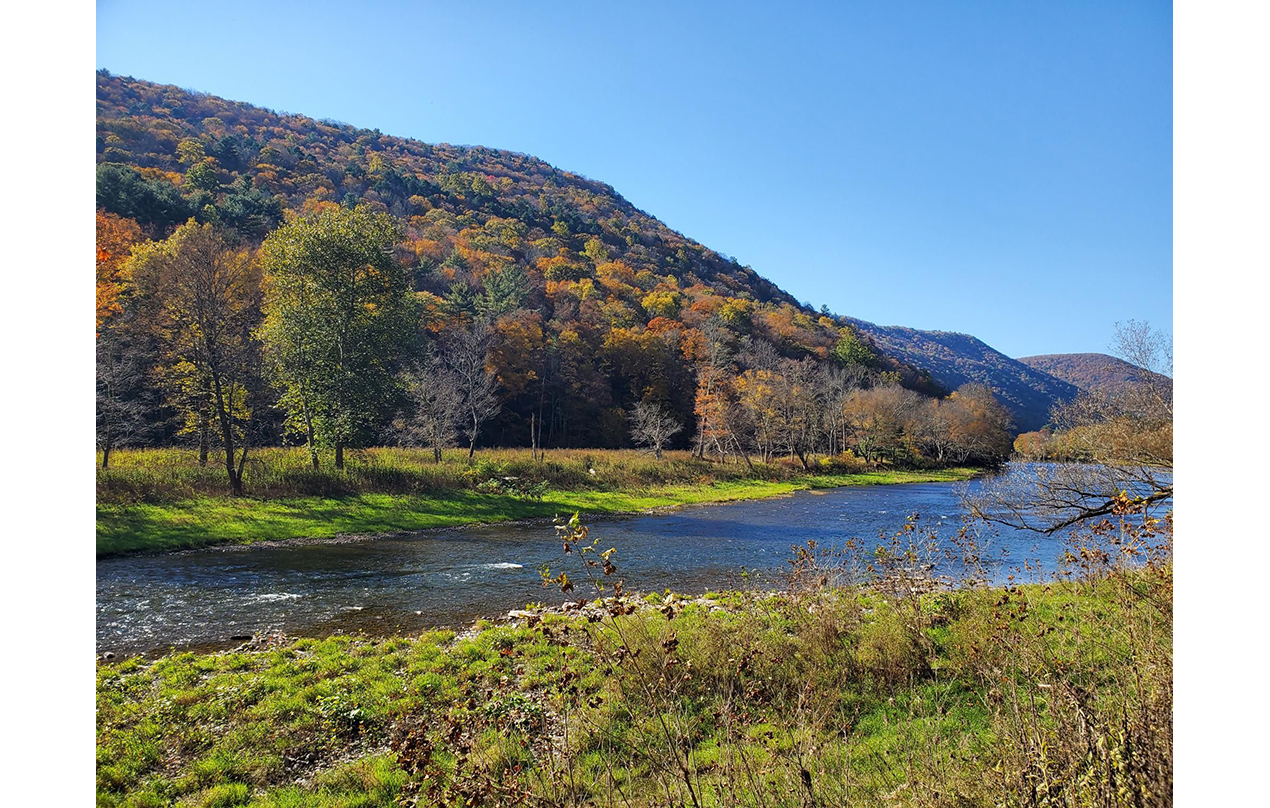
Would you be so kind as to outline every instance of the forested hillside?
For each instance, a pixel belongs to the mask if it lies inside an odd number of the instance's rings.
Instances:
[[[751,269],[685,237],[632,206],[607,185],[558,169],[527,155],[479,147],[433,145],[100,72],[97,76],[98,331],[99,443],[110,446],[196,441],[202,446],[291,441],[336,449],[404,440],[428,446],[452,443],[559,447],[696,446],[702,454],[806,457],[812,451],[895,460],[950,455],[961,461],[995,451],[968,424],[1007,428],[987,390],[968,389],[936,406],[921,403],[946,396],[964,381],[987,381],[1015,408],[1043,406],[994,376],[949,374],[920,352],[898,350],[884,330],[805,307]],[[195,254],[204,255],[234,292],[219,302],[217,344],[189,306],[200,294],[172,285]],[[333,238],[366,274],[337,290]],[[932,436],[960,430],[959,444]],[[359,340],[350,354],[344,341],[353,332]],[[315,363],[335,370],[318,379]]]
[[[1075,353],[1031,356],[1018,358],[1019,362],[1057,378],[1088,392],[1114,397],[1123,393],[1132,385],[1140,381],[1143,371],[1121,359],[1103,353]],[[1162,380],[1168,379],[1157,374],[1149,374]]]
[[[1014,414],[1015,426],[1024,431],[1039,429],[1048,422],[1051,409],[1058,401],[1072,401],[1080,391],[1073,384],[1046,372],[1046,368],[1031,366],[1002,354],[973,336],[950,332],[921,330],[898,326],[881,326],[847,317],[846,322],[857,329],[887,354],[929,371],[936,381],[951,389],[969,383],[978,383],[988,385]]]

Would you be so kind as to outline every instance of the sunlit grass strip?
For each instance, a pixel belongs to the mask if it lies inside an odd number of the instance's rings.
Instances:
[[[570,513],[597,514],[633,513],[661,507],[755,499],[783,495],[806,489],[843,486],[967,480],[975,472],[969,468],[931,471],[892,471],[855,474],[800,476],[786,481],[730,480],[700,484],[682,484],[627,491],[575,490],[546,492],[541,501],[507,494],[486,494],[469,490],[450,490],[427,495],[367,493],[336,497],[302,497],[275,499],[199,497],[171,503],[99,504],[97,510],[97,552],[99,556],[305,538],[322,539],[345,535],[379,534],[544,517]]]

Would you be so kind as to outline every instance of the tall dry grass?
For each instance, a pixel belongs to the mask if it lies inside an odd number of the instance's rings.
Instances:
[[[442,747],[404,759],[431,784],[428,799],[472,804],[766,806],[906,805],[921,806],[1162,806],[1172,804],[1172,525],[1137,511],[1126,501],[1121,513],[1071,536],[1064,574],[1046,583],[985,587],[982,555],[970,530],[944,541],[912,519],[879,546],[863,542],[840,548],[802,547],[795,555],[784,592],[737,594],[712,607],[661,597],[653,606],[623,591],[613,554],[575,518],[560,534],[569,568],[543,577],[575,597],[586,590],[604,599],[578,607],[580,629],[540,623],[544,636],[588,660],[566,687],[538,695],[550,718],[517,745],[480,744],[454,721],[447,737],[462,750],[454,771],[442,765]],[[586,669],[603,672],[600,686],[579,685]]]
[[[667,452],[662,460],[634,450],[551,450],[544,459],[534,460],[529,449],[493,449],[481,451],[471,463],[463,450],[446,450],[441,463],[434,463],[430,450],[386,447],[347,452],[345,470],[336,470],[328,459],[314,471],[303,448],[261,448],[249,454],[244,478],[248,495],[263,498],[334,497],[363,493],[408,494],[479,488],[482,484],[512,478],[519,487],[545,486],[557,490],[637,491],[662,486],[750,480],[786,480],[806,474],[793,463],[778,462],[766,464],[720,463],[696,459],[688,452]],[[172,502],[199,497],[222,496],[226,493],[225,471],[213,461],[199,466],[197,452],[189,448],[114,450],[108,470],[97,469],[97,494],[99,503]],[[845,473],[862,470],[858,465],[845,460],[823,465],[823,473]]]

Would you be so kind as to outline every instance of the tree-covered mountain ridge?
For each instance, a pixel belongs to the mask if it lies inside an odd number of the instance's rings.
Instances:
[[[853,318],[844,318],[846,322],[857,329],[888,355],[926,370],[942,384],[952,389],[968,383],[987,384],[1014,414],[1016,428],[1025,431],[1038,430],[1048,422],[1051,409],[1057,402],[1073,400],[1080,392],[1078,386],[1024,360],[1012,359],[973,336],[955,332],[923,330],[900,326],[881,326]]]
[[[1117,357],[1101,353],[1071,353],[1020,357],[1018,361],[1030,367],[1065,381],[1086,392],[1113,397],[1123,393],[1145,375],[1171,387],[1171,381],[1161,374],[1145,371]]]
[[[967,337],[967,351],[944,339],[910,337],[934,333],[881,327],[806,306],[749,267],[705,247],[634,207],[610,186],[551,166],[529,155],[483,147],[425,143],[331,121],[289,114],[100,71],[97,75],[97,204],[107,214],[136,222],[143,237],[159,239],[190,218],[231,228],[254,244],[287,220],[334,206],[370,206],[401,220],[405,237],[395,252],[412,273],[414,289],[437,332],[456,310],[497,318],[494,351],[504,405],[489,439],[514,444],[545,399],[551,400],[548,430],[561,445],[619,446],[626,438],[626,411],[639,400],[660,400],[688,424],[699,407],[691,336],[709,321],[722,324],[742,367],[770,363],[770,356],[867,365],[871,372],[928,395],[947,393],[967,380],[988,384],[1013,411],[1018,429],[1038,427],[1052,403],[1076,389],[1042,372],[1028,368]]]
[[[136,220],[153,235],[193,217],[211,216],[259,239],[282,220],[284,210],[307,212],[323,202],[369,202],[406,221],[413,248],[423,269],[455,270],[462,260],[444,264],[456,248],[464,261],[508,258],[537,268],[550,280],[573,280],[590,265],[626,261],[634,270],[655,270],[688,286],[701,283],[720,293],[743,293],[757,302],[799,305],[795,299],[752,270],[674,231],[629,203],[609,185],[557,168],[526,154],[477,146],[429,144],[335,122],[288,114],[170,86],[101,73],[97,77],[97,162],[136,168],[145,183],[168,182],[185,201],[158,184],[148,198],[118,212]],[[124,207],[121,199],[99,183],[98,207]],[[554,260],[569,246],[576,246],[576,267]],[[476,223],[486,232],[463,232]]]

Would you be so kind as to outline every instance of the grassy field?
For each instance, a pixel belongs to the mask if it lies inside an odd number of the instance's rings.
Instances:
[[[483,625],[469,637],[446,632],[385,639],[351,637],[264,642],[217,654],[180,653],[99,666],[97,691],[99,806],[676,805],[1057,805],[1158,806],[1172,802],[1172,565],[1167,560],[1127,570],[1108,565],[1051,584],[935,591],[889,576],[857,589],[824,586],[825,561],[809,556],[781,594],[714,594],[686,603],[662,594],[611,600],[591,616],[549,614],[512,626]],[[885,553],[869,555],[878,571],[905,575],[907,531]],[[578,532],[572,572],[585,581],[588,538]]]
[[[788,463],[758,464],[752,469],[740,462],[721,464],[697,460],[685,452],[671,452],[661,461],[633,451],[557,451],[536,462],[527,450],[496,450],[479,454],[471,465],[463,452],[448,452],[439,465],[425,452],[405,449],[373,449],[351,455],[343,472],[329,466],[313,471],[302,449],[269,449],[258,451],[246,477],[248,497],[226,497],[223,469],[199,466],[193,450],[117,450],[108,470],[97,470],[97,556],[171,550],[221,544],[381,533],[579,513],[591,515],[636,512],[656,507],[770,497],[808,488],[969,479],[974,469],[869,471],[848,459],[819,464],[812,474]]]

